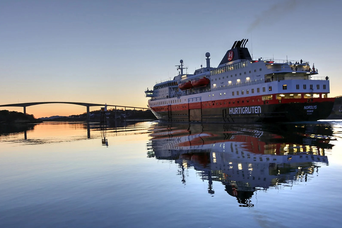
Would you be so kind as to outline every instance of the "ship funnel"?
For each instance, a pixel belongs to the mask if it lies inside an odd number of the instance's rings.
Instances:
[[[248,39],[243,39],[241,40],[235,41],[231,49],[226,52],[219,65],[220,66],[229,62],[237,60],[252,60],[252,59],[248,50],[246,47],[246,45],[248,41]]]
[[[210,58],[210,53],[208,52],[205,54],[206,58],[206,68],[209,69],[210,67],[210,60],[209,56]]]

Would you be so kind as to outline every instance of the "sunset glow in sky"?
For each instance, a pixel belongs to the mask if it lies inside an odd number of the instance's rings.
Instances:
[[[236,40],[249,39],[247,46],[255,60],[259,57],[298,61],[302,59],[315,65],[321,76],[329,76],[331,85],[331,96],[342,96],[341,59],[342,45],[340,44],[342,15],[342,1],[336,0],[243,0],[239,1],[221,0],[177,0],[171,1],[149,0],[60,0],[56,1],[34,0],[21,1],[17,0],[1,0],[0,5],[0,78],[0,104],[42,101],[72,101],[113,104],[146,107],[147,101],[144,92],[148,88],[152,88],[155,83],[172,78],[178,74],[175,66],[182,59],[190,74],[205,63],[205,52],[211,52],[211,66],[217,66],[225,53]],[[69,105],[41,105],[27,108],[27,112],[37,117],[85,113],[85,107]],[[22,111],[21,107],[8,109]]]

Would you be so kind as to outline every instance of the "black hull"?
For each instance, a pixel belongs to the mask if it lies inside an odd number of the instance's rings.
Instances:
[[[299,103],[279,104],[269,104],[257,106],[232,107],[228,108],[217,108],[197,109],[193,109],[178,111],[173,111],[171,107],[168,112],[153,112],[158,119],[170,122],[193,122],[216,123],[265,123],[288,122],[292,122],[315,121],[327,118],[331,113],[334,102],[332,101],[328,101],[326,102]]]

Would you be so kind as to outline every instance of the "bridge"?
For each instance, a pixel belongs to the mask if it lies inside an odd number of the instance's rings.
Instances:
[[[139,110],[146,110],[149,108],[138,107],[132,106],[116,105],[106,104],[92,103],[78,102],[74,102],[54,101],[49,101],[47,102],[32,102],[20,103],[6,104],[0,105],[0,107],[23,107],[23,111],[25,115],[26,113],[26,107],[37,105],[48,104],[67,104],[76,105],[85,106],[87,111],[87,120],[89,120],[89,117],[90,107],[95,106],[99,106],[106,107],[104,106],[110,107],[114,107],[115,110],[115,112],[117,108],[124,108],[126,112],[127,107],[128,109]]]

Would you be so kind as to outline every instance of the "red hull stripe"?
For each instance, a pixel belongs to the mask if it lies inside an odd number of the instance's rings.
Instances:
[[[269,104],[278,104],[283,103],[281,104],[298,103],[308,103],[333,102],[335,98],[317,98],[303,99],[305,98],[297,99],[285,99],[279,100],[275,99],[262,101],[262,96],[253,96],[255,97],[250,97],[230,99],[225,99],[213,101],[197,102],[185,104],[170,104],[173,111],[179,111],[193,109],[200,109],[223,108],[235,107],[246,106],[251,106]],[[169,105],[150,107],[153,111],[158,112],[165,112],[169,111]]]

